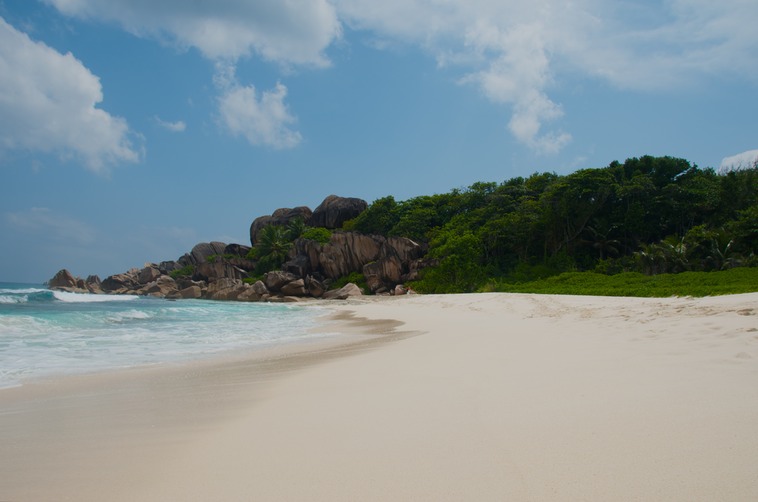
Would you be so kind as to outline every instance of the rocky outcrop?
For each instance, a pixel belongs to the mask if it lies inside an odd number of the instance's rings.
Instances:
[[[201,288],[197,285],[193,285],[180,290],[176,296],[176,298],[189,299],[197,299],[202,297],[203,292]]]
[[[396,285],[417,278],[418,267],[413,264],[423,256],[423,246],[407,238],[375,236],[364,235],[352,232],[335,232],[328,243],[324,244],[311,240],[298,239],[285,267],[290,272],[297,270],[300,276],[314,275],[329,279],[337,279],[355,272],[362,272],[372,293],[383,290],[392,291]]]
[[[301,278],[288,283],[283,286],[280,291],[282,295],[287,296],[295,296],[297,297],[306,296],[308,292],[305,286],[305,281]]]
[[[210,284],[209,285],[206,294],[206,298],[214,300],[235,300],[249,288],[250,286],[239,280],[228,278],[221,278]]]
[[[67,269],[62,269],[54,275],[55,276],[48,281],[48,287],[52,289],[62,289],[60,290],[76,289],[77,285],[78,279],[71,274]]]
[[[116,274],[108,277],[101,282],[101,287],[104,292],[115,294],[126,294],[140,289],[142,285],[139,281],[139,269],[131,269],[128,271],[120,274]]]
[[[265,274],[263,280],[266,287],[269,291],[276,292],[280,292],[284,286],[298,279],[297,275],[282,271],[273,271]]]
[[[344,298],[363,293],[354,283],[330,292],[329,286],[351,274],[362,273],[369,293],[403,294],[405,282],[418,278],[418,271],[428,263],[423,260],[424,248],[408,238],[368,235],[352,232],[334,231],[327,243],[301,238],[296,240],[282,270],[270,272],[251,285],[249,280],[258,265],[249,246],[212,241],[198,244],[177,260],[146,264],[141,268],[110,276],[102,281],[94,275],[83,281],[64,269],[49,281],[50,288],[81,292],[148,295],[179,299],[203,299],[249,301],[292,301],[303,297],[326,298]],[[363,199],[339,197],[331,194],[313,211],[304,206],[278,209],[270,215],[256,218],[250,226],[251,244],[256,245],[258,232],[267,225],[288,225],[298,217],[309,226],[339,229],[348,220],[356,217],[369,206]]]
[[[155,280],[145,285],[141,290],[142,294],[150,296],[163,297],[172,296],[179,292],[176,281],[168,275],[162,275]]]
[[[85,281],[86,288],[90,293],[97,294],[102,294],[103,292],[101,285],[101,281],[98,275],[89,275]]]
[[[366,201],[358,198],[347,198],[334,195],[329,195],[313,212],[311,218],[307,222],[310,227],[323,227],[329,229],[340,229],[346,221],[355,218],[367,209],[368,205]]]
[[[161,275],[161,271],[156,267],[152,266],[148,266],[139,271],[138,278],[139,283],[143,284],[147,284],[151,282],[156,281]]]
[[[258,240],[257,238],[260,230],[269,225],[285,226],[299,217],[303,222],[307,222],[311,219],[312,213],[311,209],[304,206],[293,208],[280,208],[270,215],[261,216],[255,219],[251,225],[249,233],[251,245],[254,247]]]
[[[219,242],[211,242],[207,243],[200,243],[194,246],[189,254],[193,264],[197,265],[207,262],[208,257],[223,255],[227,246],[225,243]]]
[[[196,265],[192,277],[195,280],[201,280],[211,282],[220,278],[225,278],[242,279],[248,276],[248,271],[234,265],[223,259],[218,259],[211,262],[204,262]]]
[[[328,299],[345,300],[351,297],[357,296],[361,296],[363,294],[360,288],[356,284],[352,283],[348,283],[344,287],[326,292],[323,296],[324,299]]]
[[[309,294],[315,298],[321,298],[326,291],[325,285],[320,281],[309,275],[305,279],[305,287]]]

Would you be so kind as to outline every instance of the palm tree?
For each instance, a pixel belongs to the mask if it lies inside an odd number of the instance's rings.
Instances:
[[[718,232],[711,240],[711,247],[710,252],[705,259],[706,264],[714,270],[723,270],[734,267],[739,266],[742,262],[741,258],[738,253],[735,253],[732,248],[734,242],[724,231]]]
[[[604,232],[597,230],[596,226],[588,226],[585,229],[586,233],[589,234],[589,240],[585,240],[591,247],[599,252],[599,259],[602,260],[611,255],[615,256],[619,254],[620,241],[609,237],[611,233],[616,227],[612,226],[606,231]]]
[[[280,268],[286,259],[291,247],[292,242],[288,237],[287,233],[284,227],[276,225],[268,225],[261,230],[258,241],[256,245],[256,256],[259,260],[257,268],[258,273],[262,273],[268,271]]]
[[[287,227],[286,232],[286,236],[291,242],[302,236],[303,234],[308,228],[303,219],[298,217],[290,221]]]

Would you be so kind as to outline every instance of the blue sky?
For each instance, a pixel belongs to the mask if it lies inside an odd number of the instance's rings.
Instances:
[[[375,199],[390,194],[400,199],[546,171],[562,174],[646,154],[681,156],[703,167],[719,167],[723,158],[758,149],[758,3],[752,0],[578,1],[538,0],[289,0],[0,0],[0,233],[0,281],[42,282],[64,266],[77,275],[110,275],[152,261],[176,259],[196,243],[214,240],[247,244],[250,221],[279,207],[316,206],[329,194]]]

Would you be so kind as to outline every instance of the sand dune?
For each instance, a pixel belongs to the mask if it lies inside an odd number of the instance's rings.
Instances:
[[[359,299],[335,307],[343,314],[324,324],[324,330],[348,333],[336,344],[299,348],[294,355],[281,354],[150,372],[129,372],[94,382],[85,378],[0,393],[0,500],[322,500],[326,501],[419,500],[616,500],[758,500],[758,294],[695,299],[642,299],[496,294]],[[357,334],[368,329],[380,335]]]

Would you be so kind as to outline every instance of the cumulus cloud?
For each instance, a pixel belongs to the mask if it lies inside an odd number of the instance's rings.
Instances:
[[[44,0],[65,14],[82,18],[96,18],[118,22],[128,31],[139,36],[158,38],[183,47],[195,47],[210,59],[236,60],[254,53],[268,60],[279,62],[320,66],[329,65],[323,52],[342,31],[333,6],[326,0],[221,0],[189,2],[182,0]]]
[[[189,2],[182,0],[44,0],[67,15],[116,21],[132,34],[163,40],[181,47],[194,47],[221,69],[213,79],[220,92],[218,99],[221,122],[233,135],[245,137],[252,145],[265,145],[280,149],[293,147],[301,141],[300,133],[289,128],[296,120],[284,102],[287,92],[287,87],[280,83],[272,90],[260,92],[252,85],[241,85],[234,76],[235,66],[241,58],[255,56],[287,66],[292,64],[323,68],[330,64],[323,51],[341,35],[341,26],[334,8],[328,0],[256,0],[224,0]],[[184,123],[160,123],[173,132],[183,130]]]
[[[489,100],[510,109],[509,130],[520,142],[541,153],[559,152],[572,138],[561,129],[559,122],[565,111],[554,95],[567,78],[595,78],[632,91],[670,91],[712,75],[758,80],[758,32],[753,25],[758,16],[758,2],[746,0],[668,0],[664,2],[609,2],[602,0],[533,0],[347,0],[227,0],[186,2],[182,0],[43,0],[68,15],[114,21],[136,35],[155,38],[182,47],[195,47],[208,59],[234,65],[242,58],[253,55],[285,65],[328,66],[327,48],[341,36],[341,23],[388,46],[402,42],[423,48],[443,66],[459,69],[460,82],[477,87]],[[283,102],[286,89],[283,85],[259,95],[253,86],[236,86],[221,95],[220,105],[235,100],[262,111],[264,101],[274,103],[268,107],[279,114],[279,124],[292,124]]]
[[[552,89],[561,84],[561,77],[591,77],[607,81],[618,87],[637,91],[660,90],[672,91],[708,75],[726,75],[758,79],[758,34],[753,25],[758,16],[758,2],[739,0],[672,0],[665,2],[607,2],[600,0],[536,0],[532,2],[511,0],[334,0],[342,19],[354,29],[368,31],[374,35],[420,46],[437,58],[440,65],[460,68],[464,75],[460,82],[477,85],[488,99],[511,108],[510,131],[520,141],[538,151],[557,152],[571,140],[567,132],[544,129],[563,115],[562,107],[551,98]]]
[[[0,150],[30,150],[57,154],[65,158],[81,159],[90,170],[102,171],[111,165],[123,162],[137,162],[141,156],[141,150],[133,145],[129,138],[133,136],[125,119],[111,115],[96,106],[104,100],[100,80],[70,53],[62,54],[42,43],[35,42],[0,18]]]
[[[750,150],[745,152],[724,158],[720,164],[719,173],[725,173],[731,171],[754,168],[758,167],[758,150]]]
[[[219,99],[219,110],[221,122],[232,134],[246,138],[252,145],[264,145],[279,149],[293,148],[303,139],[300,133],[290,128],[296,121],[284,101],[287,94],[287,88],[279,82],[273,89],[259,93],[253,85],[240,85],[234,76],[233,67],[228,67],[218,72],[215,81],[221,92]]]
[[[163,120],[159,117],[155,115],[154,119],[157,125],[171,132],[182,132],[186,130],[186,123],[182,121],[174,121],[176,122],[166,121]]]
[[[92,244],[96,239],[96,231],[85,223],[45,207],[34,207],[29,210],[5,213],[5,220],[12,226],[24,232],[44,237],[48,241],[64,242],[85,245]]]

